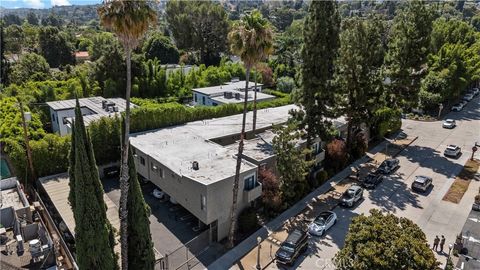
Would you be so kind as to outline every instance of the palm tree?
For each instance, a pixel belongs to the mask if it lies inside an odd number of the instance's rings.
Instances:
[[[122,44],[124,48],[126,56],[127,75],[125,121],[125,130],[124,137],[122,141],[121,158],[121,166],[120,187],[121,191],[119,215],[120,217],[121,255],[121,265],[123,270],[128,269],[128,243],[127,239],[128,235],[128,224],[127,219],[128,215],[127,206],[127,201],[129,186],[128,164],[129,140],[131,79],[131,58],[132,50],[138,46],[139,41],[148,29],[149,25],[155,23],[156,19],[156,13],[145,0],[126,1],[118,0],[104,0],[103,5],[99,7],[97,11],[102,25],[111,30],[115,33]]]
[[[242,127],[240,136],[240,140],[238,149],[233,191],[233,199],[230,216],[230,227],[228,239],[228,246],[233,248],[234,242],[234,237],[236,226],[236,214],[238,190],[241,164],[241,159],[243,152],[245,133],[247,107],[248,99],[248,88],[250,73],[251,70],[259,60],[265,58],[271,51],[271,39],[271,31],[268,26],[268,22],[257,9],[252,12],[244,16],[241,21],[237,22],[228,35],[228,39],[230,44],[230,50],[236,55],[240,57],[246,69],[246,80],[243,109]]]

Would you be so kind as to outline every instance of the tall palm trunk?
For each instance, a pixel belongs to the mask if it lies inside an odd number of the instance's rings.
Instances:
[[[120,188],[121,192],[120,201],[120,207],[119,211],[120,221],[121,259],[121,266],[122,270],[128,270],[128,210],[127,206],[129,186],[128,154],[129,148],[130,111],[131,78],[131,48],[126,48],[127,81],[127,82],[126,91],[125,128],[124,139],[122,143],[121,156],[121,167]]]
[[[240,135],[240,139],[237,156],[236,164],[236,168],[234,181],[233,192],[233,199],[231,208],[230,219],[230,226],[228,238],[228,247],[231,248],[234,246],[234,238],[236,226],[236,217],[237,201],[239,185],[240,176],[241,162],[243,151],[244,146],[245,130],[246,123],[247,105],[248,87],[250,71],[250,67],[246,67],[246,77],[245,96],[243,110],[242,127]]]
[[[257,89],[257,69],[255,69],[255,73],[254,82],[255,80],[254,88],[254,92],[253,109],[253,129],[252,133],[255,134],[256,128],[257,109]]]

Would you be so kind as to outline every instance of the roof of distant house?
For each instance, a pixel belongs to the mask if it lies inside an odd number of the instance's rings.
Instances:
[[[243,94],[245,88],[246,82],[247,81],[233,81],[235,82],[230,82],[222,85],[214,86],[199,88],[193,88],[192,91],[193,91],[207,95],[223,94],[225,92],[239,92]],[[254,86],[254,82],[249,82],[249,88],[253,88]],[[257,83],[257,87],[262,87],[263,85],[264,84]],[[262,94],[265,95],[267,94]]]
[[[89,52],[87,51],[77,51],[79,52],[75,52],[75,57],[78,58],[84,58],[89,57]]]

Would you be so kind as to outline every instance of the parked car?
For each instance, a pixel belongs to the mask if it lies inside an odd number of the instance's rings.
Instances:
[[[321,236],[330,228],[335,224],[337,220],[337,216],[334,212],[330,211],[326,211],[319,214],[308,227],[308,230],[309,234],[317,236]]]
[[[431,185],[432,187],[433,182],[431,177],[425,176],[416,176],[414,181],[411,186],[412,190],[426,192]]]
[[[362,183],[362,186],[367,189],[373,189],[382,182],[383,178],[383,176],[379,174],[375,173],[369,173],[365,178]]]
[[[468,93],[467,95],[466,93],[465,97],[464,95],[462,99],[466,101],[471,101],[473,98],[474,97],[473,94]]]
[[[461,148],[459,146],[453,145],[448,145],[444,152],[444,155],[450,157],[458,157],[461,153]]]
[[[307,250],[308,246],[308,234],[299,229],[295,229],[290,233],[285,241],[281,243],[280,247],[275,254],[276,262],[282,264],[292,265],[298,257],[301,254]]]
[[[462,110],[464,106],[464,103],[458,103],[454,105],[453,105],[451,109],[451,111],[455,111],[457,112]]]
[[[395,140],[400,140],[405,139],[407,138],[407,134],[404,132],[399,132],[395,138]]]
[[[442,127],[445,128],[452,129],[456,127],[456,121],[452,119],[447,119],[443,122]]]
[[[357,185],[351,185],[345,192],[342,196],[340,203],[341,205],[349,207],[353,207],[356,202],[360,201],[363,197],[363,188]]]
[[[160,199],[162,199],[165,195],[165,193],[159,189],[157,188],[155,188],[152,192],[152,194],[155,198]]]
[[[391,158],[382,162],[380,166],[377,168],[377,172],[380,173],[385,174],[389,174],[395,170],[399,167],[399,160],[397,159]]]

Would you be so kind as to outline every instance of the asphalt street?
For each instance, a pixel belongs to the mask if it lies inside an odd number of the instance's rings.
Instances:
[[[469,214],[474,197],[477,193],[480,186],[480,182],[472,181],[467,191],[459,204],[441,201],[453,181],[471,155],[471,148],[477,140],[480,144],[480,96],[476,96],[461,112],[451,112],[445,118],[456,119],[457,127],[453,129],[442,129],[442,121],[426,122],[403,120],[402,129],[410,136],[419,136],[416,140],[397,157],[400,161],[400,167],[388,181],[384,181],[374,190],[365,192],[363,201],[353,209],[346,209],[338,207],[334,209],[339,219],[336,225],[331,228],[324,237],[310,238],[309,248],[307,252],[297,260],[291,269],[334,269],[332,261],[335,254],[343,245],[350,221],[355,216],[368,213],[370,209],[375,208],[411,219],[423,229],[431,246],[436,235],[444,235],[446,239],[445,253],[435,253],[440,262],[445,263],[448,251],[448,244],[453,243],[455,237],[461,230]],[[412,192],[410,187],[416,175],[424,175],[432,177],[434,186],[424,194]],[[454,144],[461,147],[463,153],[459,158],[455,159],[444,157],[443,152],[448,144]],[[274,262],[266,269],[277,269],[278,267]]]

